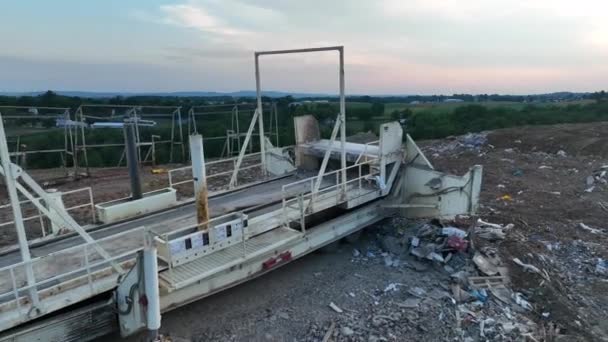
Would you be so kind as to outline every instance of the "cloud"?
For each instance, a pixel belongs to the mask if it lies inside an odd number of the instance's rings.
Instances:
[[[155,2],[139,2],[128,5],[126,18],[114,13],[93,17],[74,34],[56,31],[52,42],[40,38],[46,36],[36,32],[26,35],[31,26],[24,22],[14,24],[0,23],[0,30],[15,33],[0,39],[0,43],[11,47],[11,53],[17,56],[86,63],[105,72],[110,68],[98,66],[109,61],[123,65],[145,64],[167,70],[172,70],[184,78],[184,86],[198,82],[204,88],[221,85],[233,89],[253,88],[253,51],[311,47],[327,45],[344,45],[346,53],[347,88],[360,93],[464,92],[468,91],[503,92],[515,90],[537,92],[573,87],[590,90],[604,86],[608,73],[605,64],[608,53],[608,22],[605,18],[608,2],[595,0],[444,0],[440,1],[418,0],[305,0],[163,0],[162,6]],[[335,90],[336,57],[334,53],[284,56],[265,56],[262,63],[264,86],[268,88],[314,92]],[[86,78],[92,84],[105,80],[100,72],[96,79]],[[139,81],[143,90],[154,85],[148,82]],[[75,13],[73,8],[67,6],[61,10],[68,14]],[[19,73],[26,74],[31,72],[22,65]],[[197,78],[189,77],[189,69]],[[0,73],[0,82],[7,77]],[[51,28],[58,31],[59,24]]]
[[[159,8],[163,13],[165,15],[163,19],[165,23],[184,27],[197,29],[205,32],[230,36],[247,34],[248,33],[234,28],[227,25],[220,19],[209,14],[203,7],[186,4],[177,4],[173,5],[164,5]]]

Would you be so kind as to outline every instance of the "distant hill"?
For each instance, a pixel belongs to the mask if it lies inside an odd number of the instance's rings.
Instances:
[[[106,98],[120,96],[126,97],[139,96],[164,96],[187,97],[219,97],[223,96],[236,97],[256,97],[256,92],[253,90],[244,90],[232,92],[215,92],[193,91],[167,92],[99,92],[77,91],[58,91],[52,90],[57,94],[65,96],[69,96],[87,98]],[[276,98],[280,97],[291,96],[295,98],[316,97],[337,97],[337,95],[320,93],[296,93],[276,91],[262,91],[263,96]],[[0,95],[7,96],[37,96],[46,92],[44,91],[35,91],[33,92],[0,92]]]
[[[519,95],[479,94],[427,95],[389,94],[370,95],[358,94],[348,94],[347,97],[351,100],[369,102],[374,99],[384,102],[409,102],[413,101],[432,102],[440,102],[450,98],[459,99],[466,102],[487,101],[503,101],[530,102],[539,101],[543,102],[556,101],[568,101],[586,98],[592,93],[572,92],[563,91],[554,93]],[[232,92],[198,91],[154,92],[104,92],[72,91],[52,90],[57,94],[65,96],[97,99],[117,97],[117,96],[126,97],[142,96],[151,97],[210,97],[217,98],[222,97],[245,98],[255,98],[256,94],[255,90],[244,90]],[[275,91],[263,91],[263,96],[274,98],[289,96],[300,99],[305,98],[311,98],[331,100],[338,97],[338,94],[316,93],[306,93]],[[31,92],[0,92],[0,96],[37,96],[46,92],[44,91],[35,91]]]

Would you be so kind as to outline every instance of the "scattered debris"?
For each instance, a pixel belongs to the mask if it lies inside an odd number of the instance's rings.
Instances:
[[[496,287],[505,286],[508,282],[507,276],[487,276],[481,277],[473,276],[469,276],[468,281],[470,285],[479,288],[492,288]]]
[[[608,264],[607,260],[601,258],[597,258],[597,261],[595,270],[598,274],[605,275],[603,274],[608,274]]]
[[[341,334],[348,337],[348,336],[352,336],[354,333],[354,331],[349,327],[345,326],[341,328],[340,331]]]
[[[423,289],[419,287],[414,287],[410,289],[407,292],[414,296],[421,298],[422,298],[426,295],[426,291]]]
[[[499,198],[505,201],[512,201],[513,199],[511,195],[507,194],[504,195]]]
[[[449,236],[450,237],[455,236],[461,238],[461,239],[466,237],[467,236],[467,232],[461,229],[454,227],[449,226],[451,227],[446,227],[442,228],[441,233],[443,235]]]
[[[498,270],[496,266],[496,265],[491,262],[484,256],[480,253],[476,252],[473,258],[473,261],[479,270],[486,275],[491,276],[498,274]]]
[[[467,250],[468,246],[468,241],[460,237],[456,236],[449,236],[447,240],[447,246],[452,249],[459,252],[464,252]]]
[[[467,133],[466,135],[457,137],[451,140],[447,139],[442,144],[438,144],[428,148],[430,152],[434,152],[440,154],[448,152],[455,153],[460,153],[471,150],[479,152],[487,143],[487,133],[482,132],[480,133]]]
[[[395,254],[399,254],[403,252],[405,249],[401,244],[400,240],[395,237],[391,236],[385,236],[381,241],[381,246],[383,250],[389,253]]]
[[[523,294],[517,292],[513,294],[513,299],[517,305],[518,304],[521,307],[525,309],[530,311],[533,310],[533,307],[530,302],[529,302],[524,298]]]
[[[398,289],[399,286],[403,286],[406,284],[398,283],[390,283],[384,290],[385,293],[388,292],[399,290]]]
[[[323,338],[322,342],[328,342],[332,336],[334,330],[336,325],[334,321],[332,321],[331,324]]]
[[[399,303],[396,304],[400,307],[407,308],[414,308],[418,307],[421,301],[421,299],[419,298],[409,298],[404,301],[405,302]]]
[[[528,272],[541,274],[542,273],[539,268],[530,264],[523,263],[519,258],[514,258],[513,261],[520,266],[524,268],[524,271]]]

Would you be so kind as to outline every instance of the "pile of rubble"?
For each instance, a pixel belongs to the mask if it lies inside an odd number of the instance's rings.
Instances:
[[[608,183],[608,165],[602,165],[599,169],[594,171],[593,174],[589,175],[585,180],[587,188],[586,187],[585,192],[591,193],[598,188],[604,186]]]
[[[388,268],[410,268],[430,275],[430,270],[449,275],[442,278],[429,275],[421,277],[432,282],[398,283],[389,283],[384,287],[365,294],[373,299],[372,305],[364,310],[353,311],[341,308],[333,302],[328,303],[330,309],[340,314],[332,327],[314,327],[318,334],[340,341],[397,341],[402,336],[418,336],[428,339],[434,329],[442,329],[441,334],[446,340],[477,341],[491,340],[495,341],[540,340],[558,336],[560,331],[554,327],[547,329],[551,314],[538,309],[530,302],[525,294],[512,290],[507,267],[491,243],[505,239],[514,224],[501,225],[465,217],[460,217],[448,223],[437,221],[419,223],[413,234],[408,229],[392,235],[379,235],[379,248],[370,247],[365,251],[353,250],[353,262],[367,262],[378,259]],[[528,272],[536,273],[543,278],[550,277],[546,272],[515,257],[509,261]],[[548,323],[541,326],[533,320],[537,316]],[[439,324],[428,324],[429,316]]]
[[[453,136],[445,138],[443,142],[427,147],[426,150],[430,151],[433,156],[448,152],[453,153],[457,153],[470,150],[478,151],[479,152],[483,146],[487,145],[487,132],[482,132],[478,133],[468,133],[465,135],[453,137]]]
[[[540,333],[537,324],[527,317],[534,311],[534,307],[526,298],[524,294],[510,290],[508,269],[499,256],[496,249],[490,246],[475,248],[474,241],[482,240],[490,242],[504,239],[509,230],[513,228],[514,224],[502,225],[486,222],[479,219],[470,225],[468,218],[462,216],[449,225],[438,225],[424,224],[411,239],[410,253],[420,259],[443,263],[446,271],[451,272],[450,297],[455,306],[455,314],[458,333],[463,340],[473,341],[475,336],[483,339],[500,340],[510,340],[523,337],[532,339]],[[527,264],[516,258],[512,261],[528,271],[545,275],[535,266]],[[542,313],[544,318],[549,318],[549,313]]]

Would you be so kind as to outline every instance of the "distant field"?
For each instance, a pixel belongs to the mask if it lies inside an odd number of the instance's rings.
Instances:
[[[520,102],[502,101],[491,101],[487,102],[468,102],[446,103],[426,103],[416,104],[402,103],[398,102],[385,104],[385,115],[388,117],[395,110],[401,110],[409,107],[414,113],[422,111],[441,112],[448,112],[452,111],[456,108],[463,106],[475,104],[485,106],[490,108],[505,107],[515,109],[521,109],[529,104]],[[533,103],[537,106],[556,106],[579,105],[589,104],[594,102],[594,100],[578,100],[580,101],[558,102],[551,102]],[[347,109],[352,108],[369,107],[370,103],[358,102],[347,102]]]

